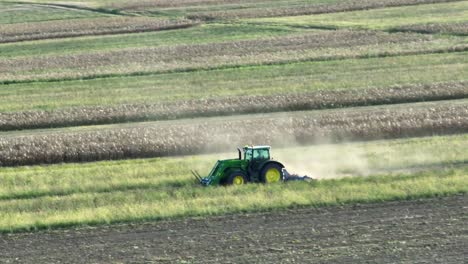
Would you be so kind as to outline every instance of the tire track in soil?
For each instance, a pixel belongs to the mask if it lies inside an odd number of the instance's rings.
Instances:
[[[417,263],[462,263],[468,259],[468,195],[458,195],[450,197],[411,201],[389,202],[377,204],[340,206],[315,209],[295,209],[273,212],[186,219],[139,224],[118,225],[65,230],[0,235],[0,262],[5,263],[164,263],[277,263],[350,263],[372,262],[377,263],[404,262]]]

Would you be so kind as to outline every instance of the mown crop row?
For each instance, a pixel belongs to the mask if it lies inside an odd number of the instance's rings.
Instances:
[[[265,18],[245,19],[242,21],[258,24],[270,24],[294,27],[309,28],[324,28],[331,29],[344,28],[384,30],[390,30],[397,27],[409,25],[437,23],[456,23],[465,22],[468,15],[468,1],[460,1],[458,2],[441,3],[433,4],[387,8],[359,11],[334,13],[330,14],[309,15]]]
[[[208,21],[218,19],[256,18],[261,17],[270,17],[293,16],[319,14],[342,12],[350,11],[374,9],[379,8],[426,4],[437,3],[454,2],[459,0],[375,0],[363,0],[361,1],[351,0],[345,1],[338,1],[334,3],[326,4],[322,3],[304,4],[300,4],[285,6],[264,6],[262,7],[250,6],[250,8],[234,8],[220,11],[220,10],[187,13],[187,18],[191,19],[206,20]],[[137,6],[133,5],[132,8],[138,10]],[[143,7],[148,9],[148,3]]]
[[[320,91],[309,93],[285,94],[258,96],[245,96],[205,99],[197,99],[154,104],[133,104],[113,106],[94,106],[63,109],[52,111],[32,111],[5,113],[0,113],[0,130],[15,130],[85,125],[108,124],[125,122],[166,120],[171,119],[257,113],[263,113],[285,111],[294,111],[384,104],[468,98],[468,80],[459,82],[449,82],[424,85],[411,85],[369,89],[348,89],[325,91]]]
[[[35,40],[55,38],[62,38],[93,35],[100,35],[124,33],[134,33],[163,30],[171,29],[184,28],[196,25],[198,22],[185,19],[173,20],[165,20],[143,17],[102,17],[104,18],[83,19],[56,21],[49,21],[32,23],[10,24],[0,25],[0,43],[4,43]]]
[[[389,138],[468,132],[468,100],[457,100],[445,102],[395,105],[391,106],[289,113],[281,113],[251,116],[238,116],[227,118],[200,119],[125,125],[98,128],[94,127],[53,131],[12,133],[4,134],[0,140],[0,165],[11,166],[47,163],[73,162],[150,157],[211,152],[229,149],[233,146],[248,143],[263,144],[286,145],[296,142],[303,144],[311,144],[321,139],[342,140]]]
[[[468,49],[468,45],[463,38],[438,38],[428,35],[405,33],[388,33],[373,31],[356,31],[340,30],[305,34],[265,39],[220,43],[166,46],[154,48],[130,49],[78,54],[17,58],[0,60],[0,79],[4,82],[94,77],[126,74],[180,71],[251,65],[259,65],[316,60],[327,60],[353,58],[404,55],[437,52],[449,52],[464,51]]]
[[[404,32],[411,32],[431,34],[436,33],[456,35],[463,36],[468,36],[468,22],[461,22],[459,23],[435,23],[419,25],[408,25],[395,28],[391,29],[391,31]]]
[[[0,71],[31,70],[43,67],[53,68],[70,67],[108,66],[120,63],[137,62],[144,62],[193,61],[198,57],[225,56],[232,58],[250,54],[265,54],[283,51],[301,51],[309,49],[336,48],[342,48],[350,46],[361,46],[384,43],[412,43],[421,45],[427,42],[440,40],[432,37],[418,34],[411,34],[400,33],[392,34],[375,31],[359,31],[342,30],[338,31],[328,31],[263,39],[234,41],[230,42],[201,44],[188,44],[165,46],[154,48],[128,49],[95,53],[91,52],[68,55],[50,56],[44,57],[40,56],[15,59],[1,59]]]

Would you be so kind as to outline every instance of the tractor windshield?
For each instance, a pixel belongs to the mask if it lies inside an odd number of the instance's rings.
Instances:
[[[266,160],[270,159],[269,150],[270,149],[245,149],[245,155],[244,153],[245,160]]]
[[[268,160],[270,158],[269,155],[269,150],[267,149],[255,149],[253,154],[253,158],[255,159],[262,160]]]

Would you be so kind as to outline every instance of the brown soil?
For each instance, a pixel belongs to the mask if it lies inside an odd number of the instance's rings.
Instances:
[[[234,215],[196,219],[177,220],[152,223],[29,233],[0,235],[0,263],[313,263],[364,263],[368,262],[377,263],[462,263],[468,259],[468,196],[459,195],[445,198],[363,205],[309,209],[288,210],[276,212]]]

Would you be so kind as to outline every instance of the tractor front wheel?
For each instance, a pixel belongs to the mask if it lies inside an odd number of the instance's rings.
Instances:
[[[261,179],[263,183],[273,183],[280,182],[283,178],[282,171],[283,167],[279,165],[274,163],[270,163],[265,166],[261,173]]]
[[[247,183],[247,178],[245,174],[241,172],[234,172],[230,174],[226,182],[227,185],[242,185],[246,183]]]

